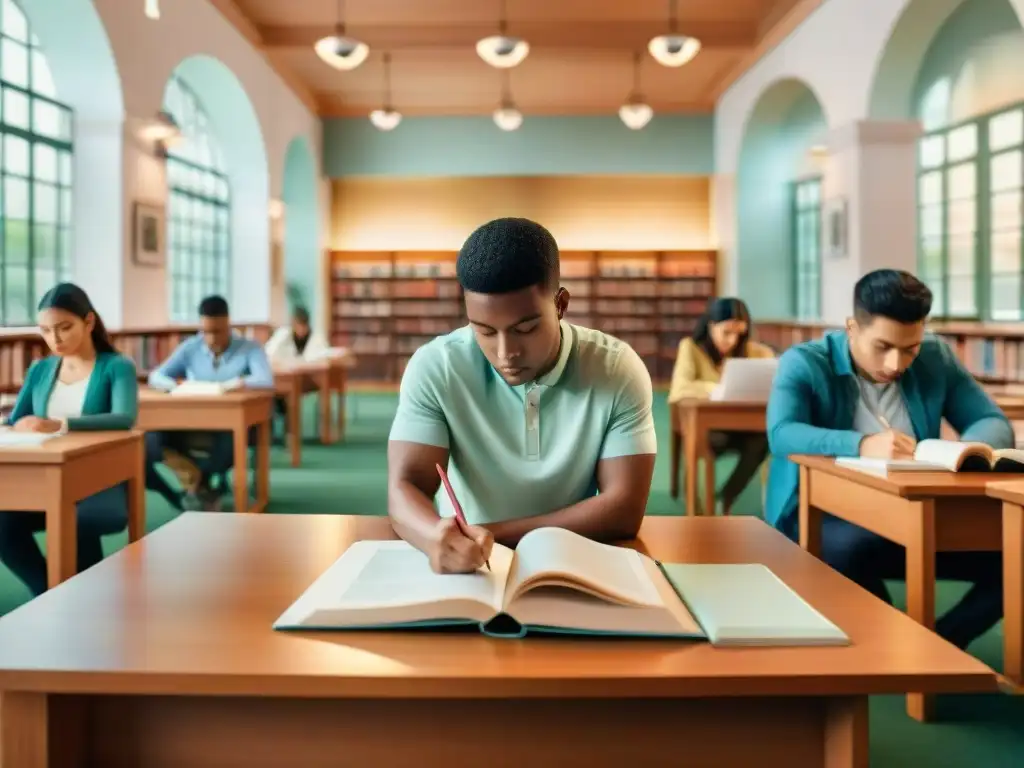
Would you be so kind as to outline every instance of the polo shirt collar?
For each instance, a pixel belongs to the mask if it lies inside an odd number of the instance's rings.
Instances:
[[[855,371],[853,367],[849,346],[849,340],[845,331],[835,331],[829,335],[829,345],[832,364],[835,371],[839,375],[855,375]]]
[[[552,369],[536,380],[535,384],[542,386],[552,386],[558,383],[565,370],[574,345],[572,328],[566,321],[560,320],[560,349],[558,358]]]

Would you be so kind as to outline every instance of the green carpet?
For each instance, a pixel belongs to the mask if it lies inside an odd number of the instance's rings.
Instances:
[[[938,768],[1024,766],[1024,697],[992,696],[947,696],[939,699],[939,722],[923,726],[906,716],[903,696],[876,697],[871,704],[871,765],[875,768],[933,767]],[[278,447],[272,452],[271,513],[335,513],[384,514],[386,509],[386,441],[397,398],[391,394],[357,394],[349,397],[347,438],[344,444],[324,448],[307,436],[301,468],[291,469],[285,449]],[[649,514],[680,514],[681,503],[668,497],[667,413],[663,394],[655,405],[660,447]],[[28,598],[25,589],[0,564],[0,614],[9,611]],[[970,648],[981,660],[997,669],[1001,668],[1001,626]],[[147,526],[152,531],[173,517],[171,510],[154,494],[147,495]],[[755,482],[741,497],[733,512],[737,514],[760,514],[760,484]],[[962,584],[940,584],[936,605],[941,613],[963,593]],[[731,459],[721,461],[717,474],[720,485],[731,469]],[[108,553],[122,547],[125,537],[111,537],[105,542]],[[893,592],[902,601],[903,584],[893,584]],[[315,423],[311,401],[306,425]]]

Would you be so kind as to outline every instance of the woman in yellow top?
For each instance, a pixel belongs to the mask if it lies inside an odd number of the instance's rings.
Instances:
[[[689,398],[707,399],[719,384],[723,362],[730,357],[767,358],[774,357],[774,353],[770,348],[749,339],[751,324],[749,311],[742,299],[723,297],[713,300],[698,321],[692,337],[684,338],[680,343],[673,372],[668,400],[670,404]],[[734,432],[712,432],[709,438],[710,447],[716,457],[727,452],[739,452],[739,460],[733,472],[719,494],[727,514],[735,499],[747,485],[768,455],[767,437],[764,433]]]

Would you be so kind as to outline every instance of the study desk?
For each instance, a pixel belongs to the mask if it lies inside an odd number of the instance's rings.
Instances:
[[[217,395],[173,395],[144,387],[140,391],[138,427],[146,431],[230,431],[233,435],[233,491],[235,511],[261,512],[265,510],[269,497],[269,461],[273,392],[269,390],[240,390]],[[256,462],[256,499],[254,505],[249,505],[248,478],[249,460],[248,431],[252,425],[257,425]]]
[[[669,562],[763,562],[853,638],[850,647],[716,649],[701,641],[560,638],[491,639],[475,631],[275,632],[271,623],[356,539],[393,537],[387,518],[323,515],[240,516],[186,513],[49,594],[0,619],[0,753],[5,767],[36,768],[78,765],[216,768],[422,766],[667,766],[863,768],[868,765],[868,696],[911,690],[993,692],[998,686],[994,672],[833,571],[756,518],[647,518],[633,546]]]
[[[715,515],[715,457],[709,446],[709,434],[713,431],[764,432],[766,428],[766,402],[741,402],[713,401],[695,398],[680,400],[674,407],[670,407],[671,429],[670,456],[670,496],[676,498],[679,492],[680,446],[685,458],[685,507],[687,515],[698,515],[697,471],[699,459],[704,456],[704,470],[705,502],[703,514]]]
[[[144,466],[144,449],[141,431],[120,431],[116,432],[78,432],[56,437],[36,446],[0,447],[0,515],[12,510],[45,513],[48,583],[51,589],[77,573],[77,502],[95,493],[128,482],[128,541],[135,541],[143,535],[145,507]]]
[[[350,353],[314,361],[301,361],[275,365],[273,370],[276,394],[287,399],[286,429],[289,437],[292,466],[297,467],[301,462],[302,426],[301,400],[303,395],[313,392],[318,392],[320,423],[320,442],[326,445],[344,437],[345,425],[345,401],[348,369],[355,365],[355,358]],[[334,394],[338,394],[337,428],[332,423],[332,402]]]
[[[834,458],[815,456],[791,456],[799,466],[800,545],[816,557],[821,551],[821,513],[828,513],[871,531],[906,548],[907,613],[930,630],[935,625],[935,561],[937,551],[999,551],[1004,549],[1000,502],[986,494],[994,475],[990,473],[912,472],[895,473],[882,477],[836,465]],[[916,693],[908,695],[907,713],[919,720],[928,720],[932,703],[929,698]],[[1012,656],[1012,649],[1006,648],[1006,658]],[[1001,475],[1006,478],[1023,476]]]
[[[1024,480],[1012,481],[990,483],[987,490],[989,496],[1002,502],[1003,565],[1004,572],[1004,656],[1003,673],[1017,687],[1024,686]]]

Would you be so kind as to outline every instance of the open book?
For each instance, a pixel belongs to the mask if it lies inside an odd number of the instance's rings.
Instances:
[[[525,535],[515,550],[495,544],[490,557],[491,572],[483,569],[471,574],[439,575],[431,570],[426,556],[403,541],[357,541],[294,602],[274,624],[275,629],[309,630],[401,628],[475,624],[487,635],[518,638],[532,632],[712,639],[701,624],[717,626],[714,604],[723,604],[722,583],[732,583],[731,611],[743,611],[750,580],[689,579],[702,612],[695,619],[659,562],[637,551],[598,543],[561,528],[540,528]],[[762,633],[753,624],[744,630],[761,644],[821,644],[842,633],[826,622],[808,629],[789,629],[781,634],[769,625]],[[779,580],[788,601],[804,602]],[[747,566],[695,565],[690,568],[733,569]],[[720,633],[724,645],[732,638],[727,629]],[[718,593],[708,592],[708,585],[718,582]],[[780,608],[779,616],[796,615],[793,611]],[[754,642],[742,637],[736,641],[747,645]]]
[[[177,385],[171,392],[172,395],[183,396],[200,396],[219,395],[237,389],[240,384],[236,381],[215,382],[203,381],[186,380]]]
[[[837,465],[885,477],[890,472],[920,471],[985,472],[1017,473],[1024,472],[1024,449],[994,449],[982,443],[926,439],[917,444],[913,459],[836,458]]]

